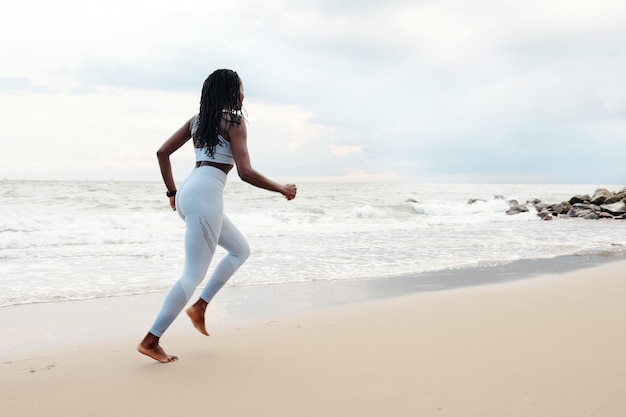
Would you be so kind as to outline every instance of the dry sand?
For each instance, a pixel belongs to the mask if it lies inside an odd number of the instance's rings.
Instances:
[[[143,334],[132,340],[124,337],[60,346],[3,359],[0,368],[0,416],[96,417],[187,416],[195,415],[296,417],[311,416],[401,417],[405,416],[512,417],[626,417],[626,260],[558,275],[547,275],[508,283],[411,295],[403,297],[331,307],[300,315],[282,315],[237,325],[208,328],[213,336],[203,337],[181,318],[186,330],[173,332],[162,340],[167,351],[181,357],[177,363],[159,364],[137,353],[134,347]],[[90,314],[80,314],[73,322],[89,328]]]

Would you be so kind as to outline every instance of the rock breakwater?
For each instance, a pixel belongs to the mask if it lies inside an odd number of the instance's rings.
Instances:
[[[573,196],[567,201],[563,201],[558,203],[545,203],[538,199],[535,199],[522,204],[515,200],[508,200],[509,208],[505,214],[512,215],[530,211],[531,207],[536,211],[538,216],[545,220],[552,220],[559,217],[569,217],[582,218],[591,220],[606,219],[626,219],[626,186],[617,192],[612,192],[604,188],[596,189],[592,196],[585,194],[581,194]]]

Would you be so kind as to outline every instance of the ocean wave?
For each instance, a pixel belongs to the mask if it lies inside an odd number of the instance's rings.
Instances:
[[[569,189],[529,185],[464,185],[452,186],[385,184],[341,184],[299,184],[302,195],[289,203],[263,190],[257,190],[245,184],[228,184],[225,205],[226,212],[248,238],[253,254],[227,285],[238,286],[321,280],[355,280],[461,267],[583,253],[612,253],[622,251],[626,243],[626,223],[559,218],[551,222],[541,221],[534,211],[507,217],[508,201],[493,195],[516,195],[519,202],[546,195],[575,194]],[[71,191],[78,204],[67,198],[62,201],[47,197],[67,188],[69,183],[45,182],[22,182],[17,187],[19,196],[12,206],[0,206],[0,304],[98,297],[167,290],[178,277],[184,262],[183,246],[184,222],[168,207],[160,184],[127,183],[121,184],[71,184]],[[111,195],[128,195],[123,204],[110,204]],[[479,198],[474,204],[468,204],[469,198]],[[225,253],[220,247],[216,260]],[[408,202],[406,196],[415,196]]]

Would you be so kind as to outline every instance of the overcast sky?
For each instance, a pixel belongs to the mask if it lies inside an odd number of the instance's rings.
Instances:
[[[0,20],[0,179],[118,179],[161,180],[154,151],[197,110],[203,80],[216,68],[236,69],[244,83],[252,165],[275,179],[338,177],[357,179],[411,179],[427,182],[626,184],[626,3],[622,0],[412,0],[231,0],[222,2],[201,0],[154,1],[140,0],[22,0],[4,8]],[[175,177],[184,178],[194,161],[191,143],[174,154]]]

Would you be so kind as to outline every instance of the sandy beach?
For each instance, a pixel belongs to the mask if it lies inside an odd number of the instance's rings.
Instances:
[[[116,314],[120,300],[94,300],[61,307],[10,308],[0,312],[0,320],[11,349],[4,350],[0,370],[0,416],[13,417],[43,415],[52,417],[217,415],[222,416],[339,416],[578,417],[623,417],[626,413],[626,261],[621,260],[561,274],[542,275],[517,281],[344,304],[287,314],[283,313],[237,321],[220,321],[220,310],[213,310],[209,323],[210,337],[201,336],[182,315],[162,341],[166,350],[181,357],[176,363],[160,364],[136,352],[134,347],[147,328],[163,295],[158,294],[132,300],[132,319]],[[38,327],[38,315],[76,329],[72,335],[54,337],[54,332]],[[43,341],[35,346],[18,338],[21,333],[38,334]]]

